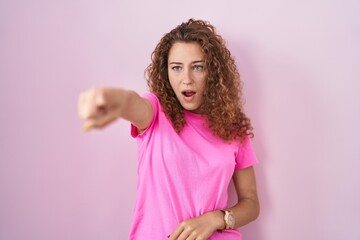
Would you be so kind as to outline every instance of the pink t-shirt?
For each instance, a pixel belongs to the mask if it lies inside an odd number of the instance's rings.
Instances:
[[[143,133],[139,134],[136,127],[132,125],[131,134],[137,139],[138,147],[138,169],[137,198],[134,211],[134,217],[129,239],[134,240],[159,240],[166,239],[182,221],[199,216],[207,212],[227,208],[228,195],[227,190],[234,171],[254,165],[257,161],[249,138],[242,144],[235,142],[230,144],[213,135],[209,129],[204,125],[204,118],[200,115],[185,110],[186,125],[179,134],[176,133],[163,111],[157,97],[152,93],[148,93],[143,96],[150,101],[154,110],[154,117],[150,125]],[[226,230],[221,233],[216,232],[208,239],[213,240],[238,240],[242,238],[239,230]]]

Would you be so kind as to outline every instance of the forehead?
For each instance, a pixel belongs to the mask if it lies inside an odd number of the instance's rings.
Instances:
[[[182,60],[186,61],[187,60],[204,60],[204,55],[201,47],[198,43],[194,42],[175,42],[170,49],[168,57],[169,60],[178,60],[176,61]]]

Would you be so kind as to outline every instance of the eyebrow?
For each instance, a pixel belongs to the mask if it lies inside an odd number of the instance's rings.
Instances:
[[[198,60],[191,62],[191,64],[202,63],[206,61],[204,60]],[[177,65],[183,65],[183,63],[179,62],[173,62],[169,63],[170,66],[172,64]]]

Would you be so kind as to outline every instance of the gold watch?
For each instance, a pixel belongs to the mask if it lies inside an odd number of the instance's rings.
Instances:
[[[224,217],[225,227],[224,229],[234,229],[235,223],[235,218],[234,214],[230,211],[224,210],[220,210],[224,213]]]

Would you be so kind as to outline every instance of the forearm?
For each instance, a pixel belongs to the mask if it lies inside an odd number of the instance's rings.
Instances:
[[[234,228],[238,228],[243,226],[253,221],[258,217],[259,213],[259,204],[257,200],[251,199],[245,199],[245,198],[240,200],[237,204],[230,208],[224,209],[225,210],[230,211],[234,214],[235,220],[235,224]],[[216,228],[217,230],[221,230],[225,228],[224,214],[221,210],[217,210],[215,211],[207,213],[211,216],[211,220],[213,224]]]
[[[253,221],[258,217],[260,212],[260,208],[259,203],[257,199],[249,198],[242,198],[244,199],[240,199],[238,203],[232,207],[225,210],[232,211],[235,217],[235,227],[233,228],[238,228],[243,226]]]
[[[233,178],[234,184],[237,194],[238,199],[238,203],[232,207],[226,210],[233,212],[235,219],[235,229],[245,225],[254,220],[258,217],[260,210],[259,202],[257,192],[255,173],[253,167],[249,167],[244,169],[234,172]]]
[[[153,112],[151,104],[146,100],[140,96],[137,92],[130,90],[117,89],[123,96],[123,105],[120,112],[120,117],[131,122],[133,124],[139,129],[146,129],[151,122],[153,116]]]
[[[259,204],[257,194],[255,176],[253,167],[249,167],[238,171],[235,171],[233,175],[234,185],[237,193],[238,203],[231,208],[218,210],[208,212],[200,216],[183,221],[178,226],[170,236],[169,240],[176,240],[183,233],[190,237],[191,234],[196,235],[201,234],[202,238],[200,239],[206,239],[210,236],[217,230],[224,230],[227,224],[232,228],[238,228],[256,219],[259,214]],[[226,222],[224,213],[220,210],[228,210],[233,213],[235,220],[235,225],[230,219],[230,215],[226,214]]]

